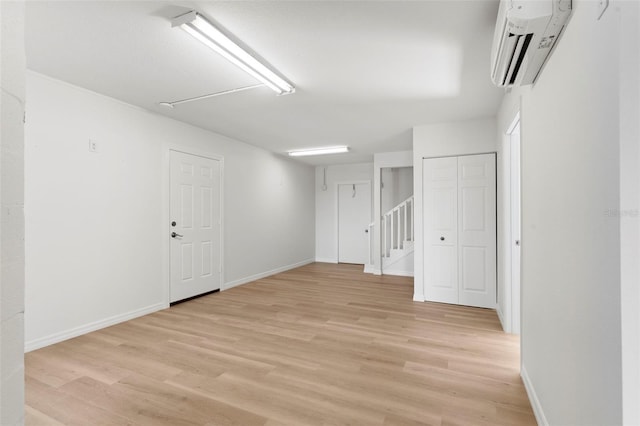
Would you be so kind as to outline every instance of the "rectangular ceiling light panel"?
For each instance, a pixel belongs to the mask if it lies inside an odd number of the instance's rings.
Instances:
[[[174,18],[172,22],[173,27],[179,26],[192,36],[267,86],[279,94],[289,94],[295,92],[295,88],[290,84],[252,56],[223,33],[210,22],[201,15],[194,11],[188,13]]]
[[[346,146],[336,146],[332,147],[328,147],[308,149],[288,151],[288,156],[300,156],[323,155],[330,154],[345,153],[349,151],[349,148]]]

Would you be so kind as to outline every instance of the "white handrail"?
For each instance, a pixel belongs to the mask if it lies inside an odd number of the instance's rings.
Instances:
[[[403,249],[405,242],[414,241],[414,197],[411,196],[382,215],[382,221],[381,225],[382,231],[382,240],[381,255],[384,257],[390,257],[392,249]]]
[[[388,215],[395,210],[398,210],[403,204],[408,203],[412,203],[414,198],[414,196],[412,195],[394,207],[390,209],[390,210],[383,214],[383,216]]]
[[[381,253],[382,257],[391,257],[391,249],[403,249],[405,242],[414,242],[414,196],[411,196],[382,215],[381,219],[381,244],[382,242]],[[368,234],[369,264],[374,265],[372,249],[372,245],[375,223],[373,222],[368,225]]]

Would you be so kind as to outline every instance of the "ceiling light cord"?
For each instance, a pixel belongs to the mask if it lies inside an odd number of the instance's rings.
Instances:
[[[159,105],[160,105],[172,108],[177,105],[190,102],[224,95],[266,86],[261,83],[255,85],[247,86],[209,94],[199,96],[170,102],[160,102]]]

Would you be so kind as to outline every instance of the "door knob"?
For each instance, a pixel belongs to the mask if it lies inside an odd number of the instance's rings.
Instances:
[[[440,239],[440,241],[444,241],[445,239],[445,237],[441,236]]]
[[[183,235],[179,234],[175,233],[177,232],[172,232],[171,235],[172,238],[181,237],[183,237]]]
[[[366,228],[364,232],[367,233],[370,231],[367,229]]]

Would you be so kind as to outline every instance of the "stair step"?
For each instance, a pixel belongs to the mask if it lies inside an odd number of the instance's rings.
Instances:
[[[389,259],[402,257],[414,251],[414,246],[412,241],[409,245],[408,243],[405,247],[400,249],[394,248],[389,251],[389,255],[385,256],[383,254],[383,258]]]

